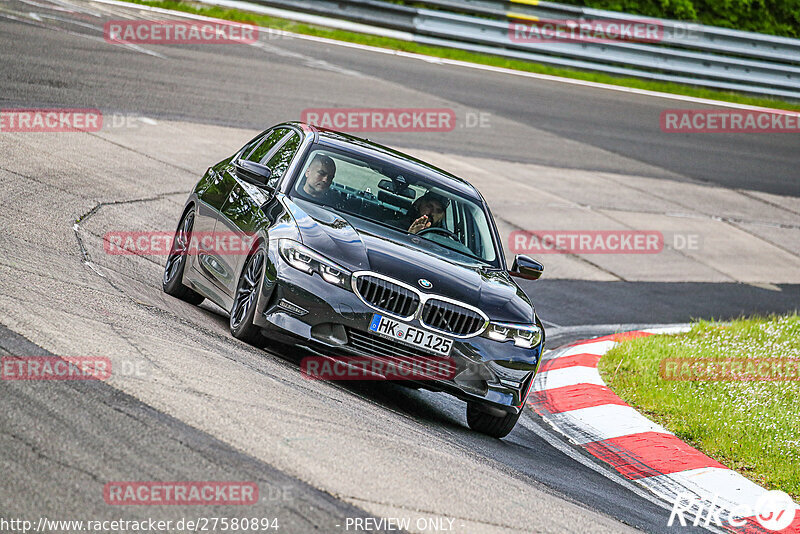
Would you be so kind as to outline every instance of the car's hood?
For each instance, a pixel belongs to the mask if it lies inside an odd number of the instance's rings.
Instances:
[[[370,270],[404,282],[424,292],[449,297],[480,308],[491,320],[521,323],[531,323],[534,319],[533,306],[528,298],[505,271],[484,268],[459,262],[460,255],[453,253],[453,261],[425,251],[426,242],[398,233],[388,237],[383,236],[389,231],[362,219],[333,211],[299,199],[295,202],[286,198],[287,204],[297,224],[304,244],[353,272]],[[418,283],[420,279],[427,279],[432,285],[432,289],[422,289]]]

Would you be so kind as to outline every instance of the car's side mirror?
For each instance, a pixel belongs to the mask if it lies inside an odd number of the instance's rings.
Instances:
[[[523,255],[517,255],[509,272],[513,276],[531,280],[536,280],[540,278],[544,270],[544,265],[533,259]]]
[[[270,168],[262,164],[246,160],[239,160],[234,164],[236,175],[240,178],[250,183],[264,187],[268,182],[273,173]]]

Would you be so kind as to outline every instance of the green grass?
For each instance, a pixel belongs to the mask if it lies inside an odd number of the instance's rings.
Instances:
[[[800,316],[794,315],[743,319],[724,324],[704,321],[695,324],[689,333],[671,336],[653,336],[629,341],[617,346],[600,360],[600,370],[604,380],[621,398],[706,454],[767,488],[785,491],[798,500],[800,493],[800,382],[732,381],[665,381],[659,375],[659,365],[663,358],[734,358],[738,359],[785,358],[800,361]]]
[[[310,25],[245,11],[172,0],[125,0],[133,3],[175,10],[297,33],[322,37],[349,42],[443,58],[523,71],[627,87],[765,107],[800,111],[800,103],[768,98],[755,97],[733,92],[720,91],[687,85],[616,76],[600,73],[552,67],[540,64],[485,54],[473,53],[450,48],[422,45],[401,40]]]

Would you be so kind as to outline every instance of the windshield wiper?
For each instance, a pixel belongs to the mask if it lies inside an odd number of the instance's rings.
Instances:
[[[428,242],[429,242],[446,249],[476,260],[484,265],[491,265],[490,263],[483,259],[471,253],[464,252],[463,250],[453,248],[446,245],[437,241],[432,240],[425,237],[410,233],[406,232],[409,236],[413,235],[421,238]]]

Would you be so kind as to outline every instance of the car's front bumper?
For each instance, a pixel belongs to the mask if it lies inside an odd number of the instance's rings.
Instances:
[[[309,275],[288,265],[275,253],[272,263],[275,271],[267,273],[256,322],[268,337],[301,345],[324,357],[341,358],[349,355],[390,361],[393,344],[399,344],[398,352],[405,350],[421,351],[399,341],[386,339],[368,331],[373,315],[380,312],[364,304],[355,293],[328,283],[317,274]],[[517,414],[521,410],[539,365],[545,337],[538,346],[528,349],[515,346],[513,342],[503,343],[477,336],[465,339],[455,339],[449,357],[455,366],[455,372],[446,379],[411,379],[415,386],[436,391],[444,391],[466,401],[471,401]],[[407,323],[427,331],[414,319]],[[498,371],[504,374],[502,383]]]

